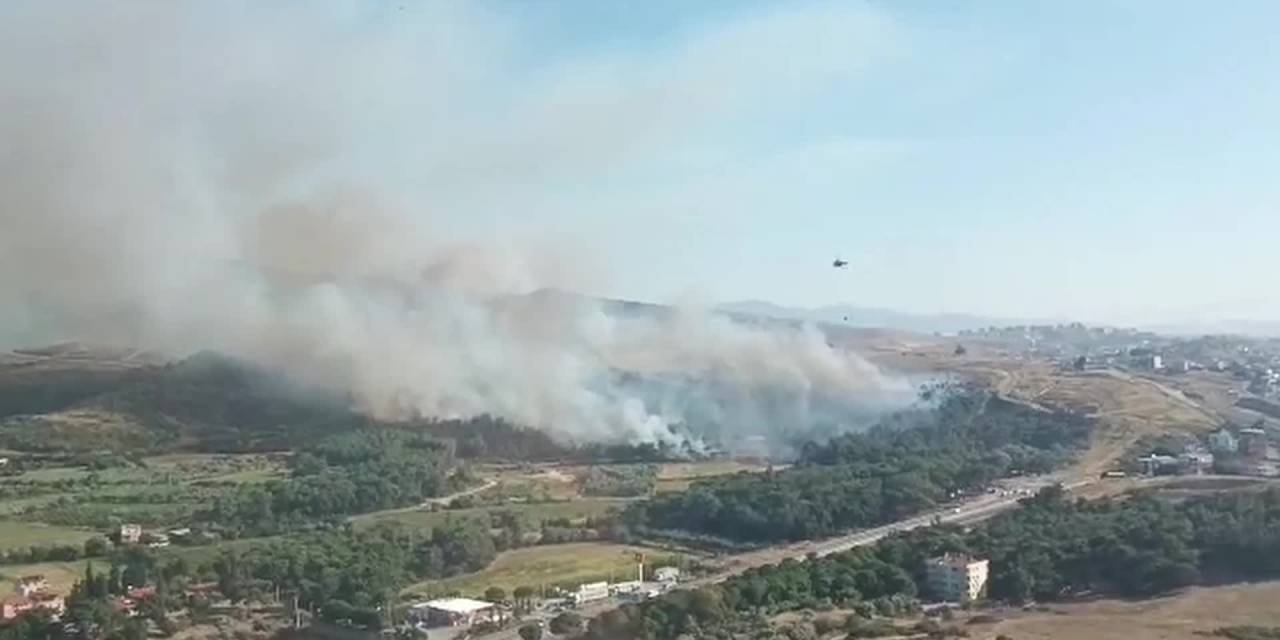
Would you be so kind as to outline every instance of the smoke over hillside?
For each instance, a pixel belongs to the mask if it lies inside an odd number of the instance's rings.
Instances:
[[[815,330],[751,330],[689,308],[661,317],[609,313],[591,299],[535,292],[548,288],[601,287],[574,241],[495,234],[479,246],[456,243],[440,212],[459,198],[421,198],[386,192],[368,164],[389,137],[415,141],[416,170],[429,182],[442,173],[441,191],[502,189],[502,183],[469,184],[459,176],[478,162],[496,171],[510,162],[537,163],[476,130],[474,148],[454,129],[451,91],[465,92],[468,72],[487,63],[463,50],[473,42],[462,33],[364,35],[349,15],[302,24],[192,14],[173,3],[124,3],[72,15],[40,3],[15,3],[0,22],[0,182],[0,345],[15,346],[70,338],[153,347],[176,353],[213,349],[282,368],[302,380],[350,392],[362,408],[381,416],[493,414],[577,439],[671,440],[673,426],[696,416],[753,432],[847,415],[897,402],[910,389],[855,355],[832,351]],[[636,383],[673,374],[714,385]]]

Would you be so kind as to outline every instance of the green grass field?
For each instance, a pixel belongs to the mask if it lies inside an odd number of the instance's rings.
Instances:
[[[670,564],[676,560],[676,556],[656,554],[652,549],[619,544],[598,542],[586,542],[523,548],[502,553],[491,566],[479,572],[442,580],[417,583],[405,589],[402,595],[407,598],[434,596],[457,592],[467,596],[480,597],[488,587],[498,586],[510,593],[518,586],[530,586],[534,588],[572,587],[582,583],[603,580],[619,581],[633,579],[636,574],[635,554],[644,552],[650,563]]]
[[[93,531],[76,528],[27,523],[8,520],[0,520],[0,550],[4,550],[34,546],[46,546],[67,544],[80,545],[86,540],[96,535]]]

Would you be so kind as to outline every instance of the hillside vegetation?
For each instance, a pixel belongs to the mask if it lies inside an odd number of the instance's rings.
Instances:
[[[992,398],[987,392],[971,388],[950,387],[936,392],[937,406],[909,410],[886,418],[868,432],[841,436],[821,445],[812,443],[803,449],[801,464],[783,471],[763,474],[744,474],[694,482],[686,493],[663,494],[630,510],[628,519],[639,527],[699,533],[740,542],[767,542],[825,537],[853,528],[877,525],[919,512],[949,499],[961,491],[975,491],[1002,477],[1024,473],[1043,473],[1061,466],[1088,442],[1091,422],[1074,414],[1045,412]]]
[[[110,451],[153,454],[171,452],[258,452],[290,450],[333,435],[374,427],[405,429],[453,440],[461,457],[536,460],[567,456],[571,450],[540,431],[520,428],[487,415],[465,420],[416,420],[404,422],[378,422],[354,409],[348,398],[288,382],[283,376],[245,361],[205,352],[176,363],[161,366],[103,367],[74,360],[0,365],[0,448],[27,452],[54,453]]]

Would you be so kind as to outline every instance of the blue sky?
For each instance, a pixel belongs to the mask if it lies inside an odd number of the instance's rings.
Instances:
[[[1169,315],[1280,316],[1280,298],[1266,289],[1280,266],[1277,168],[1280,162],[1280,61],[1274,36],[1280,5],[1264,2],[1151,2],[627,3],[489,3],[457,20],[496,36],[485,58],[492,67],[471,96],[519,133],[490,149],[509,156],[457,171],[483,173],[502,197],[456,194],[467,213],[457,232],[478,235],[492,229],[555,233],[587,248],[607,273],[601,293],[660,300],[687,295],[716,299],[759,298],[795,305],[844,303],[905,309],[1149,321]],[[836,255],[852,261],[847,272],[827,267]]]
[[[116,7],[59,34],[72,43],[81,31],[102,32],[105,52],[131,47],[100,79],[102,104],[86,109],[98,121],[149,113],[144,130],[167,146],[201,138],[221,150],[201,167],[174,162],[177,183],[206,168],[230,175],[245,202],[264,189],[286,193],[337,183],[369,190],[440,243],[532,244],[571,258],[566,284],[600,294],[659,301],[761,299],[804,307],[840,303],[901,309],[1141,323],[1234,317],[1280,320],[1280,297],[1271,290],[1280,264],[1280,180],[1280,53],[1275,35],[1280,3],[1143,1],[643,2],[400,2],[223,3]],[[9,5],[10,25],[50,20],[32,3]],[[49,79],[78,71],[49,63]],[[829,268],[837,255],[851,262],[847,271]],[[256,162],[233,161],[250,146]],[[16,59],[48,56],[10,51]]]

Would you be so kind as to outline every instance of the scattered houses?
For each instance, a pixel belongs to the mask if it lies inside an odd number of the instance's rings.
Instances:
[[[65,600],[63,596],[49,592],[49,585],[47,579],[41,575],[31,575],[20,578],[16,585],[15,593],[4,599],[0,604],[0,620],[12,620],[28,612],[40,609],[48,611],[55,616],[61,615],[65,609]]]

